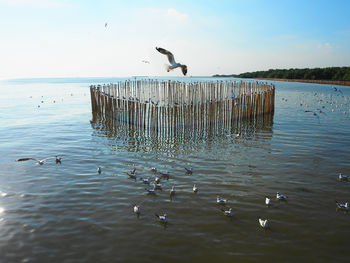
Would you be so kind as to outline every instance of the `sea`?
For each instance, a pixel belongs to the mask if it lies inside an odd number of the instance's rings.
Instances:
[[[292,82],[267,82],[275,84],[275,112],[259,121],[243,123],[235,129],[214,133],[199,131],[165,137],[158,134],[135,132],[132,128],[92,113],[89,89],[89,85],[112,83],[130,78],[52,78],[48,79],[24,79],[2,80],[0,86],[0,262],[167,262],[299,262],[349,262],[350,213],[336,209],[336,201],[341,203],[350,202],[350,182],[337,180],[340,173],[350,176],[350,87]],[[143,183],[141,178],[148,178],[152,181],[159,175],[153,172],[152,167],[169,175],[169,179],[161,178],[162,189],[153,196],[146,193],[152,187]],[[230,79],[203,77],[181,78],[170,78],[179,81],[225,81]],[[62,162],[57,164],[54,158],[48,159],[41,166],[32,160],[17,162],[21,158],[43,159],[62,155]],[[155,215],[167,214],[168,224],[159,223]],[[268,219],[269,229],[263,229],[258,223],[259,218]],[[216,203],[217,194],[228,201],[225,207]],[[287,195],[286,201],[277,201],[276,192]],[[133,204],[140,205],[141,212],[138,217],[133,211]],[[136,168],[136,180],[130,179],[127,173]],[[223,210],[232,207],[232,217],[225,216]],[[272,206],[265,206],[265,197],[271,198]],[[168,192],[175,185],[175,195],[171,197]],[[192,188],[195,183],[199,192],[193,193]],[[191,168],[194,173],[188,174],[184,168]],[[241,132],[241,136],[236,139],[236,132]],[[96,171],[101,166],[101,175]]]

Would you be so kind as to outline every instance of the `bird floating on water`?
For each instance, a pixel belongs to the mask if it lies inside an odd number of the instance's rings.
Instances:
[[[198,189],[196,185],[194,184],[192,189],[194,193],[197,193],[198,191]]]
[[[271,204],[271,199],[267,197],[265,199],[265,204],[268,206],[272,205]]]
[[[159,182],[159,184],[155,183],[157,184],[154,184],[154,189],[157,190],[161,190],[162,192],[162,186]]]
[[[159,173],[161,176],[162,177],[167,179],[168,180],[170,176],[171,175],[167,172],[159,172]]]
[[[232,208],[226,208],[228,209],[222,208],[221,209],[221,210],[224,214],[225,216],[232,217]]]
[[[172,64],[169,66],[168,64],[167,68],[167,72],[176,68],[181,67],[181,68],[183,75],[186,75],[187,73],[187,66],[176,62],[172,53],[169,51],[165,49],[158,47],[156,47],[156,50],[162,54],[166,55],[170,64]]]
[[[55,157],[49,157],[41,160],[34,158],[21,158],[16,160],[17,162],[24,161],[32,160],[36,162],[37,164],[42,165],[46,162],[45,161],[53,158],[57,158]]]
[[[155,183],[158,184],[160,183],[160,179],[157,175],[157,177],[155,177]]]
[[[266,229],[267,228],[269,227],[268,220],[269,219],[263,219],[259,218],[258,220],[261,227]]]
[[[167,218],[167,214],[166,213],[162,215],[155,214],[155,215],[157,218],[159,222],[163,223],[167,223],[168,222]]]
[[[172,186],[171,190],[170,191],[170,195],[175,195],[175,186]]]
[[[217,194],[217,201],[215,201],[219,204],[226,204],[227,203],[227,199],[223,199],[219,196]]]
[[[152,167],[151,170],[151,171],[155,173],[156,171],[157,173],[157,168],[156,167]]]
[[[278,192],[277,191],[276,198],[279,200],[286,200],[287,198],[287,196],[283,195]]]
[[[97,169],[98,174],[101,174],[102,170],[101,166],[100,168],[99,166]]]
[[[145,189],[147,192],[147,194],[152,195],[156,195],[156,193],[155,188],[151,189],[149,189],[145,188]]]
[[[340,203],[336,201],[335,200],[337,208],[337,209],[345,211],[348,211],[349,209],[349,205],[347,201],[345,204]]]
[[[137,177],[136,174],[128,172],[127,175],[128,175],[130,179],[132,179],[136,180]]]
[[[150,184],[150,179],[148,178],[140,178],[144,184]]]
[[[134,214],[135,212],[138,216],[140,214],[141,210],[140,211],[140,206],[139,206],[135,204],[134,206],[133,204],[133,208]]]
[[[341,181],[348,181],[348,179],[349,181],[348,176],[346,176],[341,173],[340,173],[338,177],[338,180]]]
[[[192,174],[193,173],[193,169],[191,168],[186,168],[185,166],[186,173],[188,174]]]

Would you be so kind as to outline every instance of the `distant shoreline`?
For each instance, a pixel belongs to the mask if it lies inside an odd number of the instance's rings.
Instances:
[[[253,79],[266,80],[278,81],[293,82],[311,83],[324,84],[337,85],[346,86],[350,86],[350,81],[341,81],[323,80],[314,80],[296,79],[292,79],[274,78],[255,78]]]

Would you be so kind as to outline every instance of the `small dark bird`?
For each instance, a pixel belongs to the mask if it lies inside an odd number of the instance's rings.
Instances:
[[[61,164],[62,157],[60,156],[56,156],[56,161],[55,159],[56,163],[57,164]]]

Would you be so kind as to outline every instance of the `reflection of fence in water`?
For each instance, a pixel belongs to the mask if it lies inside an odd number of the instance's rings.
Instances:
[[[95,136],[102,137],[106,137],[110,138],[114,141],[115,139],[126,147],[133,151],[141,147],[156,149],[163,148],[162,146],[166,146],[166,150],[170,144],[172,149],[184,147],[184,144],[189,146],[202,141],[215,140],[223,140],[229,143],[234,142],[244,142],[250,139],[256,140],[262,137],[265,139],[272,136],[273,113],[270,113],[259,116],[253,120],[246,119],[229,127],[210,126],[209,128],[204,130],[199,128],[187,127],[177,130],[174,134],[162,133],[162,130],[150,129],[143,129],[137,126],[127,123],[123,123],[116,120],[97,113],[93,113],[91,122]],[[240,136],[237,141],[235,136],[238,132]]]
[[[263,116],[274,112],[274,98],[275,90],[273,85],[257,82],[228,81],[184,83],[173,81],[141,80],[135,80],[100,86],[90,86],[92,111],[98,114],[109,118],[118,123],[132,125],[134,130],[140,129],[145,134],[152,132],[169,136],[182,134],[187,130],[200,131],[205,134],[223,129],[232,130],[231,128],[236,127],[244,120],[254,121],[259,116]]]

